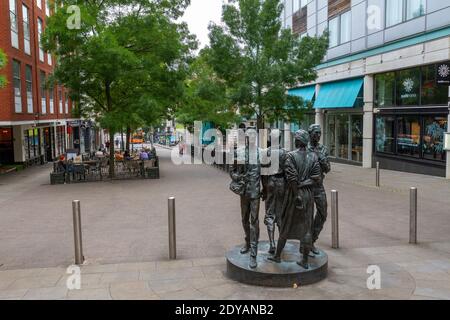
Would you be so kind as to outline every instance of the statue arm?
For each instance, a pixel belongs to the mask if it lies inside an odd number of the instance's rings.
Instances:
[[[293,158],[293,156],[288,154],[286,157],[286,160],[284,164],[284,170],[287,183],[290,188],[296,191],[298,187],[298,173],[295,165],[295,161]]]
[[[320,166],[322,170],[323,173],[329,173],[331,170],[331,165],[329,159],[329,155],[328,148],[325,146],[323,146],[323,148],[319,154],[319,158]]]

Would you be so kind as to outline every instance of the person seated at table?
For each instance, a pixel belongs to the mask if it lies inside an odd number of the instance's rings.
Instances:
[[[123,155],[118,151],[116,151],[115,154],[115,160],[118,161],[123,161],[124,159]]]
[[[82,157],[79,153],[74,159],[73,162],[77,164],[82,163],[83,161]]]
[[[125,151],[123,156],[124,160],[131,160],[131,157],[129,152],[128,151],[127,149],[126,151]]]
[[[139,156],[140,160],[149,160],[149,156],[147,152],[144,150],[141,151]]]
[[[64,172],[66,171],[65,156],[63,155],[62,154],[59,158],[58,162],[57,163],[57,171],[60,172]]]
[[[99,158],[104,156],[104,153],[101,148],[97,151],[96,150],[95,156]]]

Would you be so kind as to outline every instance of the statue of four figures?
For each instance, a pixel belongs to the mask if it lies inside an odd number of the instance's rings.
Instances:
[[[241,251],[241,255],[250,252],[249,268],[256,268],[259,236],[259,215],[260,197],[265,203],[265,215],[264,222],[267,227],[270,246],[269,252],[272,256],[267,259],[277,263],[281,263],[281,255],[287,240],[292,239],[300,240],[300,246],[301,260],[297,263],[305,269],[309,269],[308,256],[319,253],[315,245],[326,220],[327,216],[327,200],[323,182],[325,176],[330,170],[328,149],[319,142],[322,134],[320,125],[315,124],[310,126],[308,131],[300,130],[295,133],[295,150],[291,152],[272,146],[267,149],[267,156],[271,159],[278,159],[278,166],[267,175],[261,175],[261,171],[272,165],[260,166],[259,152],[251,152],[250,145],[256,142],[256,130],[246,132],[246,146],[236,150],[237,158],[243,160],[234,163],[230,172],[232,180],[230,187],[232,191],[240,195],[242,222],[245,234],[245,244]],[[275,228],[279,229],[279,237],[276,245],[275,241]],[[254,161],[250,161],[251,155],[255,157]],[[314,216],[314,204],[317,209]]]

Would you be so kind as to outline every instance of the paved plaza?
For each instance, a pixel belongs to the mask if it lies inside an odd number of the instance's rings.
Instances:
[[[331,249],[330,220],[326,225],[318,244],[329,254],[329,275],[327,279],[311,286],[286,289],[252,287],[228,280],[224,274],[226,266],[224,255],[229,248],[243,242],[238,198],[227,189],[230,181],[227,173],[206,165],[173,166],[168,149],[158,149],[161,165],[161,179],[71,184],[53,186],[49,184],[50,166],[33,168],[0,177],[0,299],[279,299],[450,299],[450,182],[440,178],[382,170],[381,188],[375,188],[375,170],[333,163],[333,170],[326,180],[327,190],[335,189],[339,191],[340,227],[340,249]],[[82,290],[69,290],[66,286],[66,268],[73,263],[73,237],[71,201],[75,199],[81,200],[84,253],[87,263],[82,268]],[[169,196],[176,196],[178,261],[168,261],[167,200]],[[419,187],[419,202],[418,245],[409,245],[409,189],[412,185]],[[381,290],[367,290],[367,265],[378,265],[381,270]],[[262,221],[264,211],[260,209],[261,239],[268,238]]]

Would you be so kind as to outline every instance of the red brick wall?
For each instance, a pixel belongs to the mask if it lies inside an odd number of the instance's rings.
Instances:
[[[58,88],[54,87],[54,114],[50,114],[49,105],[49,97],[47,92],[47,112],[44,116],[41,111],[40,71],[44,71],[47,75],[52,72],[56,59],[52,56],[52,66],[48,65],[47,57],[47,53],[44,54],[44,62],[39,61],[38,28],[38,17],[42,18],[44,31],[46,23],[45,3],[42,4],[42,9],[38,8],[35,1],[29,0],[16,0],[17,6],[17,15],[19,35],[19,49],[13,48],[11,44],[11,38],[9,8],[9,0],[0,0],[0,46],[8,57],[8,64],[2,73],[7,75],[8,85],[5,89],[0,89],[0,121],[31,121],[35,120],[35,114],[39,113],[39,120],[64,119],[71,118],[69,107],[69,114],[65,114],[65,109],[63,106],[63,113],[59,115],[59,103]],[[13,79],[12,62],[13,58],[21,63],[22,108],[22,113],[15,113],[13,89]],[[26,65],[32,66],[33,86],[33,114],[27,113],[26,100],[26,93],[25,70]],[[24,49],[24,33],[22,11],[22,4],[26,5],[29,11],[31,55],[25,54]],[[64,102],[64,88],[62,92]]]

